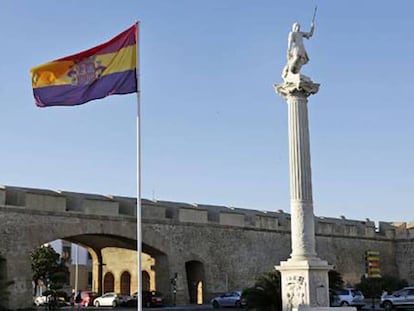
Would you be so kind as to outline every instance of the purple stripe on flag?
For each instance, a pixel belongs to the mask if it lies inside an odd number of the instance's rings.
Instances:
[[[73,106],[83,104],[89,101],[116,94],[125,94],[137,92],[137,83],[135,70],[127,70],[129,71],[119,72],[103,76],[91,84],[78,86],[74,85],[66,85],[35,88],[33,91],[37,106],[41,107],[58,106]]]

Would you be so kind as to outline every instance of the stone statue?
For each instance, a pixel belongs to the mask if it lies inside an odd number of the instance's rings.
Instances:
[[[303,40],[304,38],[309,39],[313,36],[315,27],[315,20],[317,8],[316,6],[311,23],[310,32],[301,32],[299,23],[294,23],[288,37],[287,62],[282,73],[283,83],[274,85],[276,92],[281,95],[287,98],[291,93],[297,91],[304,92],[308,96],[317,93],[320,85],[318,83],[314,83],[310,77],[308,77],[301,73],[301,67],[309,62],[309,58],[304,45]]]
[[[294,23],[292,27],[292,31],[289,33],[288,40],[287,59],[287,63],[283,70],[282,78],[286,80],[290,74],[300,74],[301,67],[307,63],[308,63],[309,59],[303,43],[303,38],[309,39],[313,35],[314,31],[314,22],[312,21],[311,25],[310,32],[304,32],[300,31],[300,27],[299,23]]]

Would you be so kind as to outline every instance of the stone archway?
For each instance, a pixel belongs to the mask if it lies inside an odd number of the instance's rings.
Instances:
[[[129,286],[129,292],[133,293],[138,291],[138,279],[137,252],[134,250],[115,248],[108,247],[101,250],[102,258],[101,262],[104,263],[104,272],[111,272],[115,278],[115,286],[114,291],[119,293],[127,291],[125,283],[127,279],[125,272],[128,272]],[[144,252],[141,255],[141,269],[147,273],[142,275],[143,289],[146,290],[156,290],[160,291],[164,294],[168,295],[168,288],[165,290],[165,284],[169,287],[169,280],[165,281],[163,278],[168,272],[167,262],[162,260],[162,258],[167,256],[160,252],[151,250],[154,257]],[[97,272],[95,275],[100,276]]]
[[[204,300],[204,294],[203,289],[205,286],[205,279],[204,266],[202,262],[193,260],[195,261],[189,261],[185,263],[189,295],[189,302],[192,304],[203,304]]]
[[[114,290],[114,275],[110,272],[106,272],[104,278],[103,293],[109,292],[113,292]]]
[[[170,278],[170,271],[169,262],[167,254],[163,252],[149,244],[143,243],[142,246],[142,251],[146,254],[150,256],[152,262],[151,267],[151,272],[146,269],[149,276],[150,282],[149,286],[150,290],[155,290],[160,291],[168,302],[172,301],[171,297]],[[143,282],[143,289],[145,289],[144,284]],[[143,275],[143,280],[145,280]]]
[[[121,275],[120,280],[120,291],[121,295],[130,295],[131,293],[131,275],[128,271],[124,271]]]

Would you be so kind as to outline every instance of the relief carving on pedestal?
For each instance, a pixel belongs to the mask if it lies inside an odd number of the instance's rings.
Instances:
[[[299,275],[293,275],[287,277],[286,288],[286,295],[287,299],[286,300],[288,303],[288,310],[292,310],[292,308],[297,308],[300,304],[304,304],[305,302],[306,288],[306,283],[304,277]]]

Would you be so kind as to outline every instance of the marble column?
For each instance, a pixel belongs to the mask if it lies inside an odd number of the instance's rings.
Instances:
[[[329,295],[328,272],[331,267],[324,261],[318,258],[315,249],[315,238],[312,189],[309,130],[307,102],[309,96],[318,93],[319,84],[314,83],[308,78],[299,77],[296,83],[286,82],[275,85],[275,91],[286,99],[288,106],[290,185],[291,209],[291,232],[292,250],[290,258],[276,267],[281,273],[283,311],[288,311],[301,306],[321,308],[322,307],[329,307]]]

